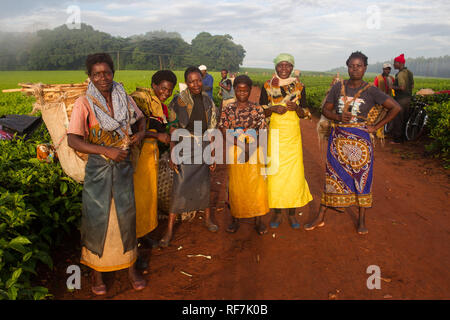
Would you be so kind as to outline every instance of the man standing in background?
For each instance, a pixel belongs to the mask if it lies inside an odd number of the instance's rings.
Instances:
[[[199,68],[202,74],[203,91],[207,93],[210,98],[213,99],[213,85],[214,81],[212,76],[211,75],[207,73],[207,67],[204,65],[200,65]]]
[[[231,103],[236,101],[233,87],[232,82],[231,80],[227,78],[228,72],[228,70],[222,68],[221,72],[221,76],[222,78],[219,84],[220,89],[219,93],[222,98],[222,102],[220,107],[219,114],[221,114],[221,109]]]
[[[400,104],[401,108],[400,112],[393,120],[393,126],[392,135],[394,140],[390,143],[401,143],[405,140],[404,137],[405,126],[408,118],[409,112],[409,108],[411,101],[412,96],[412,92],[414,85],[413,73],[405,67],[405,61],[404,54],[402,54],[394,59],[394,68],[400,71],[395,75],[395,80],[392,89],[394,89],[395,96],[395,100]]]
[[[375,86],[387,95],[392,96],[392,87],[395,81],[394,77],[389,75],[393,66],[389,63],[385,63],[384,65],[383,63],[383,72],[374,79],[374,86]]]

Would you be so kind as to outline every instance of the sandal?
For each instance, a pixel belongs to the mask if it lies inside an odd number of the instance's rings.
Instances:
[[[104,284],[100,284],[102,285],[95,286],[94,281],[94,275],[92,274],[91,278],[92,282],[91,291],[96,295],[105,295],[107,293],[106,289],[106,285]]]
[[[289,219],[290,225],[293,229],[298,229],[300,228],[300,224],[297,221],[295,217],[296,216],[293,216],[289,215]]]
[[[282,213],[275,213],[270,222],[270,227],[276,229],[274,228],[278,228],[280,224],[282,219],[281,214]]]
[[[134,290],[139,291],[143,290],[146,286],[146,281],[144,279],[140,280],[135,280],[129,279],[132,286]]]
[[[319,224],[315,225],[309,224],[305,224],[304,229],[308,231],[314,230],[317,227],[323,227],[325,225],[324,221],[320,222]]]

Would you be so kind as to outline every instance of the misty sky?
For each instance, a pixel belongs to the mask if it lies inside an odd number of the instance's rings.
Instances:
[[[154,30],[176,31],[180,33],[186,42],[190,42],[199,32],[206,31],[212,34],[230,34],[236,43],[243,45],[246,51],[244,67],[273,67],[272,59],[280,52],[292,53],[296,60],[296,69],[324,71],[344,64],[351,51],[360,50],[369,56],[369,64],[389,59],[404,52],[406,58],[422,56],[430,57],[450,54],[450,24],[448,16],[450,9],[450,0],[403,1],[303,0],[247,0],[243,2],[232,0],[224,1],[202,0],[128,1],[104,0],[78,1],[37,0],[13,1],[0,0],[0,31],[34,31],[45,28],[53,28],[66,23],[70,16],[66,9],[72,5],[79,6],[81,22],[91,25],[97,30],[107,32],[115,36],[128,36]]]

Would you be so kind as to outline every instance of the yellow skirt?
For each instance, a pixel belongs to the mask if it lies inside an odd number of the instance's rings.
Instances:
[[[236,218],[248,218],[265,215],[269,210],[267,198],[267,184],[265,174],[265,169],[263,161],[261,148],[259,148],[253,153],[248,162],[244,163],[237,163],[237,159],[243,151],[239,148],[235,146],[231,146],[227,155],[234,155],[234,164],[227,165],[229,177],[229,199],[232,216]]]
[[[308,186],[304,172],[301,131],[299,119],[295,111],[288,111],[282,115],[274,113],[271,115],[269,128],[268,155],[270,157],[267,169],[268,179],[268,200],[270,208],[295,208],[304,206],[313,199]]]
[[[156,228],[158,224],[157,213],[157,204],[158,200],[157,195],[157,179],[159,152],[156,139],[145,139],[142,147],[134,176],[134,188],[136,208],[136,234],[137,238],[142,237]]]
[[[108,227],[104,247],[103,253],[101,258],[96,254],[92,252],[83,246],[82,249],[80,262],[85,265],[99,272],[106,272],[115,271],[128,268],[133,265],[137,258],[137,247],[124,253],[124,249],[118,222],[114,199],[112,197],[108,223]]]

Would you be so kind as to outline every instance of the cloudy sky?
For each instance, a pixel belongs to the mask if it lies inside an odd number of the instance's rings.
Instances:
[[[273,67],[272,59],[280,52],[292,53],[296,60],[296,69],[322,71],[343,65],[351,51],[360,50],[369,56],[369,64],[390,59],[402,53],[407,57],[430,57],[450,54],[450,0],[407,1],[327,0],[229,0],[225,1],[203,0],[130,0],[126,1],[80,0],[76,1],[40,0],[0,0],[0,31],[34,31],[44,28],[53,28],[77,18],[77,12],[66,10],[71,6],[78,6],[82,22],[91,25],[98,30],[123,37],[155,30],[175,31],[180,33],[186,42],[190,42],[199,32],[206,31],[212,34],[230,34],[236,43],[242,44],[246,51],[244,67]]]

